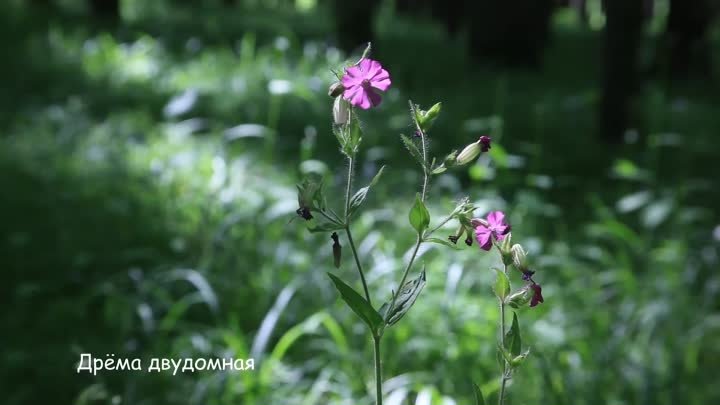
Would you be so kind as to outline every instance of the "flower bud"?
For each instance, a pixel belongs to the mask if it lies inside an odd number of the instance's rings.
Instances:
[[[512,293],[505,299],[505,303],[514,309],[520,309],[525,307],[531,301],[533,294],[529,286],[526,286]]]
[[[336,125],[343,125],[347,123],[349,118],[349,110],[348,103],[340,97],[336,97],[333,106],[333,120]]]
[[[519,270],[524,273],[526,269],[528,269],[527,255],[521,245],[516,244],[511,247],[513,265]]]
[[[340,266],[342,250],[337,233],[333,232],[331,236],[332,241],[333,239],[333,244],[332,248],[333,250],[334,266],[337,268],[341,267]]]
[[[424,131],[428,131],[440,113],[442,104],[439,102],[432,106],[429,110],[425,111],[421,110],[417,110],[416,118],[420,127]]]
[[[456,159],[456,164],[459,166],[465,165],[472,162],[480,155],[481,148],[479,141],[468,145],[460,152]]]
[[[328,91],[328,95],[333,98],[337,98],[339,96],[343,93],[345,89],[342,83],[340,82],[335,82],[330,86]]]

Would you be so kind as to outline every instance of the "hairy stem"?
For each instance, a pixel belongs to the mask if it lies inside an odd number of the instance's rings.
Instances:
[[[503,369],[501,379],[501,385],[499,395],[499,405],[504,405],[506,386],[507,380],[508,366],[507,361],[503,361]],[[504,300],[500,300],[500,323],[501,343],[503,348],[505,348],[505,305]],[[503,264],[503,272],[507,275],[507,265]]]
[[[373,336],[374,344],[375,373],[376,389],[376,405],[382,405],[383,401],[382,391],[382,377],[381,354],[380,350],[381,346],[381,336]]]
[[[345,196],[344,215],[345,218],[344,223],[345,229],[353,255],[360,277],[367,302],[372,305],[369,291],[367,283],[361,263],[359,259],[350,228],[350,202],[352,190],[352,184],[354,172],[354,152],[352,155],[348,155],[348,166],[347,183]],[[347,131],[352,121],[349,119],[345,129]]]

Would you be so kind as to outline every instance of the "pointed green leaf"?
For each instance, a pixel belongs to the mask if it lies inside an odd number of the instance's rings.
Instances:
[[[340,293],[342,298],[347,304],[368,326],[374,335],[378,332],[379,328],[383,325],[384,321],[383,319],[367,301],[352,288],[335,275],[328,273],[336,288]]]
[[[401,139],[404,145],[408,150],[415,160],[424,168],[426,167],[426,163],[421,151],[413,140],[406,136],[401,134]]]
[[[474,392],[475,396],[475,405],[485,405],[485,402],[481,391],[479,386],[477,384],[473,383]]]
[[[424,203],[421,198],[419,193],[418,193],[414,204],[410,211],[409,215],[409,219],[410,223],[417,232],[421,235],[427,228],[429,224],[430,220],[430,215]]]
[[[423,241],[427,242],[434,243],[446,246],[451,248],[455,250],[460,250],[460,246],[459,248],[456,244],[451,243],[450,241],[438,238],[428,238]]]
[[[370,188],[374,186],[378,181],[383,172],[385,166],[382,166],[378,172],[367,186],[360,189],[351,197],[349,214],[352,215],[360,206],[364,201]]]
[[[426,283],[426,274],[424,269],[417,279],[407,282],[400,290],[394,308],[387,314],[385,314],[386,324],[392,325],[398,322],[411,307],[414,303],[422,290]],[[387,308],[380,307],[382,312],[383,308],[387,312]]]
[[[510,283],[508,278],[506,274],[501,270],[496,268],[492,268],[497,272],[495,284],[493,288],[493,291],[500,301],[504,301],[509,293],[510,289]]]
[[[517,314],[513,312],[513,319],[511,327],[507,332],[505,336],[505,347],[510,353],[513,357],[521,355],[522,346],[519,323],[518,322]]]

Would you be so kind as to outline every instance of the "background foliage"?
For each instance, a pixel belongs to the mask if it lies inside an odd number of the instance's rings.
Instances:
[[[331,132],[327,86],[348,55],[334,47],[330,8],[310,1],[240,2],[231,12],[214,3],[123,0],[120,25],[89,17],[83,1],[65,0],[49,11],[17,0],[4,3],[0,19],[3,89],[0,108],[0,262],[3,271],[0,368],[4,404],[371,404],[371,367],[362,367],[372,349],[356,316],[343,307],[325,274],[332,266],[330,239],[308,233],[300,222],[290,222],[297,207],[294,185],[304,172],[321,172],[341,190],[343,165]],[[535,70],[489,67],[475,63],[465,54],[464,37],[450,40],[434,22],[382,7],[376,23],[375,54],[393,75],[393,87],[379,110],[368,115],[360,173],[367,182],[382,164],[389,166],[357,223],[360,255],[366,259],[369,282],[388,297],[415,236],[406,226],[406,212],[419,183],[397,134],[410,131],[405,101],[410,98],[424,106],[442,99],[444,112],[429,137],[437,155],[488,134],[495,140],[492,151],[465,172],[442,175],[430,192],[434,219],[453,208],[453,199],[467,194],[483,208],[508,210],[515,232],[535,258],[546,302],[525,316],[524,333],[533,353],[509,392],[513,404],[704,404],[720,400],[716,369],[720,360],[719,239],[717,69],[713,81],[687,81],[671,86],[656,77],[646,79],[635,100],[644,136],[629,135],[622,145],[607,145],[596,134],[601,26],[584,26],[566,10],[555,13],[543,65]],[[422,252],[429,282],[407,320],[387,332],[385,365],[387,404],[469,404],[474,380],[491,396],[498,387],[494,335],[497,313],[490,289],[495,256],[481,254],[476,247],[458,252],[434,248]],[[256,358],[255,372],[146,373],[128,372],[75,373],[80,353],[135,358],[228,356]],[[658,33],[650,29],[643,36],[642,52],[651,53]],[[347,254],[340,272],[350,281],[356,276]],[[713,25],[713,47],[718,50],[718,25]]]

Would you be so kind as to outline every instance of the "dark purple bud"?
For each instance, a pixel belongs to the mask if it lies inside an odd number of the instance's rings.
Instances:
[[[535,307],[539,303],[543,303],[544,301],[542,294],[542,290],[540,285],[534,283],[530,285],[530,287],[533,291],[533,295],[531,299],[530,306],[531,307]]]
[[[301,207],[296,210],[297,215],[301,217],[307,221],[313,219],[313,217],[310,211],[307,207]]]
[[[522,279],[525,281],[531,281],[532,279],[532,277],[535,273],[536,272],[528,269],[524,270],[523,269],[523,274]]]
[[[479,140],[481,147],[481,152],[488,152],[491,147],[491,138],[488,136],[482,135]]]
[[[332,245],[333,251],[334,265],[337,269],[338,268],[340,267],[341,257],[341,245],[340,245],[338,236],[336,232],[332,232],[331,238],[333,241],[333,247]]]
[[[473,240],[469,233],[467,237],[465,240],[465,244],[468,246],[472,246]]]
[[[416,130],[413,135],[416,138],[422,138],[422,133],[421,135],[420,131]]]

